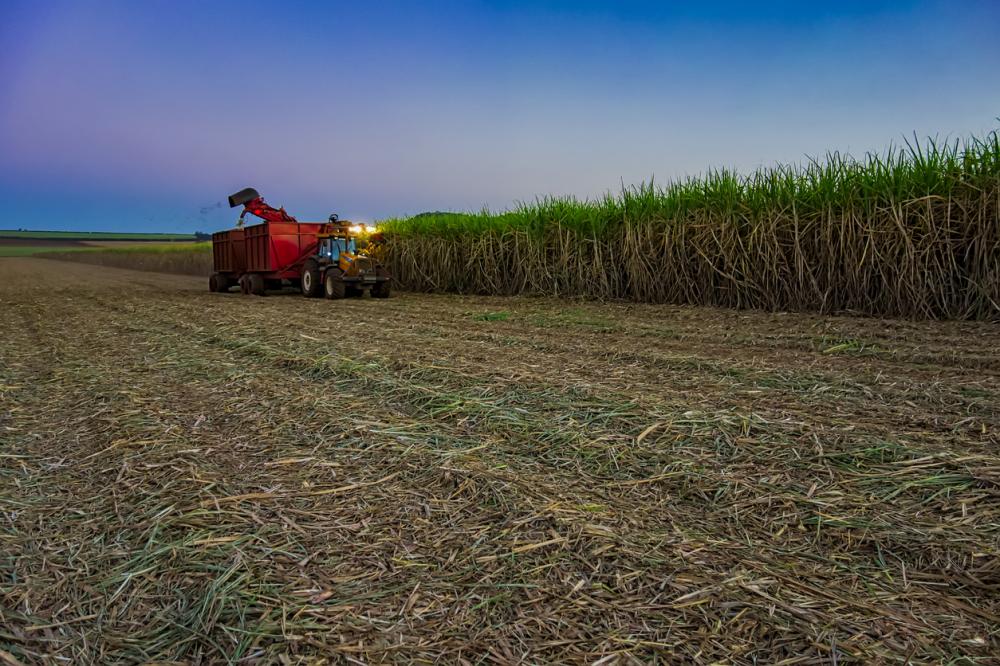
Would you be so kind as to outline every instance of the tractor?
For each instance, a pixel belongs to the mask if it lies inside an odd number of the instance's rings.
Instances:
[[[390,277],[386,270],[369,256],[359,252],[357,234],[351,225],[339,223],[335,216],[331,216],[330,222],[322,232],[317,235],[317,252],[303,263],[301,271],[301,292],[308,297],[318,297],[321,293],[328,299],[362,296],[366,288],[374,298],[388,298],[390,294]]]

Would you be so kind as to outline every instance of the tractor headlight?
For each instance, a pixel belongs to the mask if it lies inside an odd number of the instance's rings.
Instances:
[[[362,233],[366,231],[366,227],[360,224],[355,224],[350,227],[351,233],[356,235]]]

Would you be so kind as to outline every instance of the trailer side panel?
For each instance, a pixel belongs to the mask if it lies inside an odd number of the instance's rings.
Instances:
[[[220,273],[242,274],[246,269],[244,232],[241,228],[214,233],[212,237],[214,270]]]
[[[260,224],[247,227],[245,239],[246,251],[246,271],[251,272],[273,273],[278,272],[284,273],[298,268],[295,264],[304,257],[316,251],[317,237],[324,227],[324,223],[301,223],[265,222]]]

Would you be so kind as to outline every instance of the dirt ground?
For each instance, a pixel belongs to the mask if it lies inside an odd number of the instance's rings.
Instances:
[[[1000,329],[991,323],[926,323],[550,300],[398,294],[388,300],[311,301],[295,295],[210,294],[202,280],[25,258],[0,260],[0,663],[355,663],[392,662],[479,663],[988,663],[1000,653]]]

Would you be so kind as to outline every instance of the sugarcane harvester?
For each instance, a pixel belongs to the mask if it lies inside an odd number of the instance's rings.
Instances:
[[[358,249],[358,241],[363,235],[370,244],[381,242],[380,234],[363,234],[363,227],[340,219],[333,213],[326,222],[300,222],[282,208],[275,208],[266,203],[254,188],[246,188],[228,197],[230,207],[243,206],[236,228],[213,234],[213,256],[214,270],[208,286],[212,292],[225,292],[238,285],[243,294],[263,295],[267,289],[278,289],[288,283],[299,287],[305,296],[336,299],[362,295],[366,290],[375,298],[389,298],[391,277],[386,269],[372,257]],[[259,218],[264,222],[244,226],[246,213]]]

